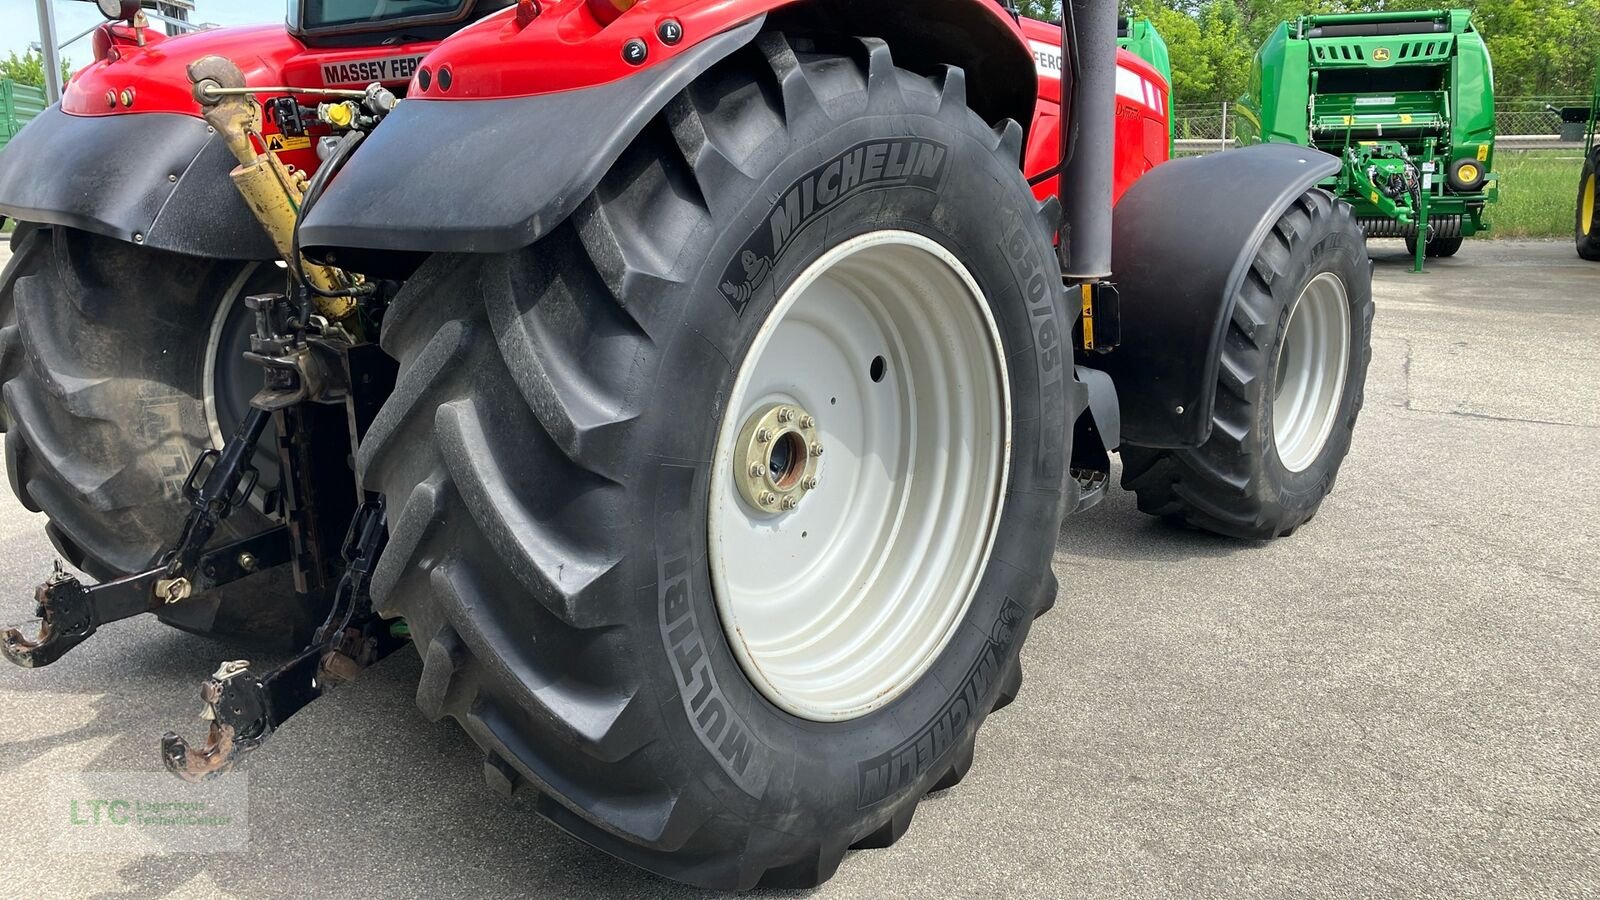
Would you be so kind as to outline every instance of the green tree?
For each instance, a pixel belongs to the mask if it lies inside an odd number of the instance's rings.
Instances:
[[[0,79],[10,79],[19,84],[40,87],[44,86],[44,69],[42,55],[35,51],[31,50],[20,56],[14,51],[10,52],[8,58],[0,59]],[[70,77],[71,69],[68,60],[62,59],[62,84]]]
[[[1044,21],[1055,21],[1061,17],[1060,4],[1057,0],[1019,0],[1016,4],[1020,13],[1026,17]]]
[[[1474,22],[1485,37],[1494,64],[1497,93],[1503,96],[1565,94],[1588,94],[1600,49],[1600,0],[1479,0],[1468,5],[1474,10]]]

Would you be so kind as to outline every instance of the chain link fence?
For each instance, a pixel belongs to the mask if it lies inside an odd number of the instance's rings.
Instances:
[[[1234,109],[1231,103],[1210,105],[1181,105],[1172,107],[1174,139],[1180,141],[1221,141],[1226,137],[1231,140],[1234,136]]]
[[[1506,98],[1496,103],[1496,126],[1498,135],[1561,135],[1563,123],[1558,111],[1568,107],[1589,108],[1591,97],[1577,95],[1518,98]],[[1568,141],[1572,139],[1570,132],[1562,138]]]
[[[1562,120],[1557,110],[1567,107],[1588,107],[1591,98],[1580,95],[1499,98],[1496,104],[1496,134],[1502,137],[1520,137],[1538,139],[1526,142],[1529,146],[1561,148],[1575,140],[1581,144],[1581,133],[1575,138],[1562,134]],[[1236,112],[1234,103],[1216,104],[1183,104],[1172,107],[1174,136],[1179,154],[1208,152],[1231,145],[1236,137]],[[1520,142],[1508,142],[1504,149],[1516,149]]]

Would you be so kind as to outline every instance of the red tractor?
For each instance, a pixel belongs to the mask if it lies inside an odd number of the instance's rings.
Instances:
[[[1287,536],[1315,514],[1348,451],[1370,354],[1370,266],[1351,210],[1314,186],[1340,163],[1302,147],[1271,145],[1165,164],[1167,87],[1152,68],[1116,50],[1117,7],[1106,0],[1068,3],[1060,25],[1029,22],[994,0],[500,0],[395,0],[368,6],[301,0],[285,28],[220,30],[167,40],[147,31],[137,3],[106,0],[93,63],[0,156],[0,214],[17,221],[1,289],[0,371],[10,484],[70,563],[99,583],[59,570],[37,590],[37,625],[4,632],[0,652],[20,666],[49,665],[112,622],[148,612],[185,629],[303,646],[278,669],[226,662],[201,688],[211,722],[204,747],[166,736],[164,764],[190,781],[220,775],[312,700],[410,640],[425,663],[416,701],[430,718],[454,717],[484,749],[486,778],[591,845],[664,876],[704,887],[811,886],[830,878],[848,849],[889,846],[903,834],[921,797],[962,780],[983,719],[1018,695],[1021,643],[1058,594],[1050,563],[1062,517],[1095,504],[1108,488],[1115,451],[1144,511],[1247,540]]]

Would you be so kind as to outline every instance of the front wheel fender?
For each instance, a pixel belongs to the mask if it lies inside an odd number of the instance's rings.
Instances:
[[[167,113],[145,113],[95,117],[72,115],[53,105],[22,129],[0,155],[0,215],[24,222],[68,227],[143,246],[198,257],[265,261],[277,258],[276,249],[228,177],[236,161],[201,118]]]
[[[1123,343],[1096,364],[1114,378],[1121,403],[1123,442],[1151,448],[1192,448],[1204,444],[1210,437],[1222,347],[1239,289],[1271,229],[1297,197],[1340,170],[1338,158],[1312,149],[1286,144],[1266,144],[1165,163],[1144,176],[1122,198],[1114,212],[1113,277],[1120,293]]]

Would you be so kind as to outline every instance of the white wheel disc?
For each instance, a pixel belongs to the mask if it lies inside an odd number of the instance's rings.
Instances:
[[[840,244],[811,266],[780,298],[740,369],[721,424],[709,497],[709,559],[715,597],[728,640],[749,678],[778,708],[813,721],[841,721],[866,714],[896,699],[926,672],[956,633],[985,570],[1002,508],[1010,466],[1010,399],[1000,333],[975,280],[961,262],[937,242],[909,232],[883,230]],[[809,449],[774,424],[780,415],[811,424]],[[810,486],[796,485],[801,463]]]
[[[1310,467],[1320,455],[1337,422],[1346,382],[1351,349],[1349,304],[1345,285],[1335,274],[1325,272],[1312,279],[1291,311],[1289,323],[1278,353],[1276,389],[1273,407],[1273,433],[1280,461],[1288,471],[1298,473]]]

